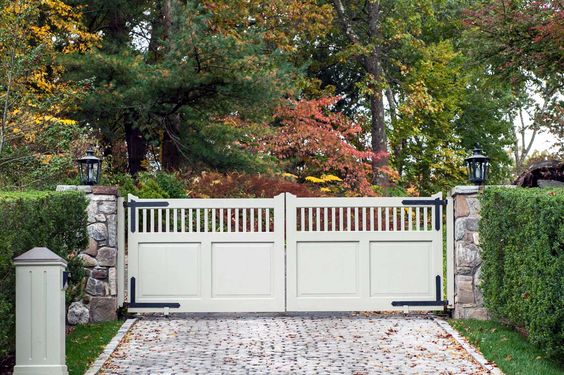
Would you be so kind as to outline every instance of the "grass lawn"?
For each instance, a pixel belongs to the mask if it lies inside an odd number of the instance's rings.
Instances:
[[[113,321],[101,323],[76,326],[66,337],[66,359],[68,370],[70,375],[82,375],[87,370],[89,366],[98,356],[113,337],[124,322],[122,321]]]
[[[507,375],[549,375],[564,374],[564,366],[559,366],[555,361],[545,358],[541,352],[526,340],[522,335],[510,328],[496,322],[488,321],[466,320],[451,320],[449,323],[463,335],[469,342],[478,347],[486,359],[493,362]]]

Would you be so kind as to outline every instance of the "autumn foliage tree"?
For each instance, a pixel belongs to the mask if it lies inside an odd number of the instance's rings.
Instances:
[[[80,8],[71,6],[60,0],[33,1],[27,0],[6,1],[0,0],[0,172],[2,185],[17,186],[35,181],[34,175],[40,168],[44,180],[50,177],[44,166],[55,165],[54,170],[61,172],[70,167],[68,161],[72,160],[67,141],[76,140],[81,132],[73,118],[68,116],[83,91],[83,83],[66,81],[62,79],[64,68],[60,61],[60,57],[73,53],[86,51],[98,42],[99,36],[86,31],[82,23],[82,15]]]
[[[342,179],[344,187],[353,194],[362,195],[374,195],[370,182],[371,178],[370,172],[372,160],[385,157],[385,153],[376,154],[371,151],[355,145],[359,144],[358,139],[362,133],[361,126],[340,113],[332,112],[331,108],[340,98],[333,97],[311,100],[289,101],[278,107],[275,116],[273,132],[261,139],[259,149],[277,158],[283,165],[285,171],[297,176],[299,180],[304,181],[307,176],[320,176],[324,174],[332,174]]]

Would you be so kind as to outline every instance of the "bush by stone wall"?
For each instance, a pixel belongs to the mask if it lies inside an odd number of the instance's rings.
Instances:
[[[485,190],[482,196],[481,221],[479,227],[482,264],[481,270],[482,288],[486,307],[493,316],[526,329],[530,341],[537,345],[549,355],[564,358],[564,189],[508,189],[493,188]]]
[[[83,193],[77,192],[22,192],[0,193],[0,359],[14,348],[14,335],[15,323],[14,314],[15,274],[12,259],[36,246],[47,247],[69,262],[68,268],[72,275],[67,292],[67,302],[80,297],[82,290],[81,284],[84,272],[80,261],[76,256],[79,250],[84,248],[88,243],[86,206],[87,201]]]

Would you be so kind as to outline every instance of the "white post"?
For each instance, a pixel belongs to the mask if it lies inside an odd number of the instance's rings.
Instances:
[[[63,259],[48,249],[36,247],[14,259],[14,264],[16,268],[16,365],[14,369],[14,375],[24,374],[67,375],[68,371],[65,361],[65,289],[63,273],[66,268],[67,262]]]
[[[117,287],[117,298],[118,306],[121,307],[124,305],[125,293],[125,275],[124,277],[125,268],[124,264],[125,260],[125,210],[123,205],[125,201],[123,197],[119,197],[117,200],[117,232],[117,279],[116,283]]]
[[[448,308],[454,308],[455,289],[454,260],[455,249],[454,242],[454,226],[455,222],[454,215],[454,200],[450,192],[447,200],[448,202],[446,208],[446,236],[447,266],[447,280],[445,281],[447,286],[447,292]]]

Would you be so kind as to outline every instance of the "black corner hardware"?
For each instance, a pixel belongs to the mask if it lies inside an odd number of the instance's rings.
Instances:
[[[63,271],[63,289],[67,286],[70,279],[71,275],[69,271]]]
[[[448,306],[448,300],[442,301],[441,298],[442,289],[441,288],[441,278],[438,274],[435,279],[436,293],[436,301],[393,301],[391,306]]]
[[[124,202],[124,207],[130,208],[130,214],[129,218],[130,224],[130,229],[131,233],[136,232],[136,208],[146,208],[161,207],[165,207],[169,206],[169,202],[163,201],[159,202],[151,201],[138,202],[132,199],[128,202]]]
[[[135,302],[136,296],[136,281],[135,277],[130,277],[130,302],[127,307],[138,308],[162,308],[166,307],[173,308],[179,308],[181,304],[177,303],[155,303],[145,302],[139,303]]]
[[[418,200],[410,199],[402,200],[402,205],[419,205],[428,206],[433,205],[435,208],[435,230],[441,230],[441,221],[442,219],[440,213],[440,206],[446,206],[448,202],[447,198],[443,200],[439,198],[437,198],[433,200]]]

